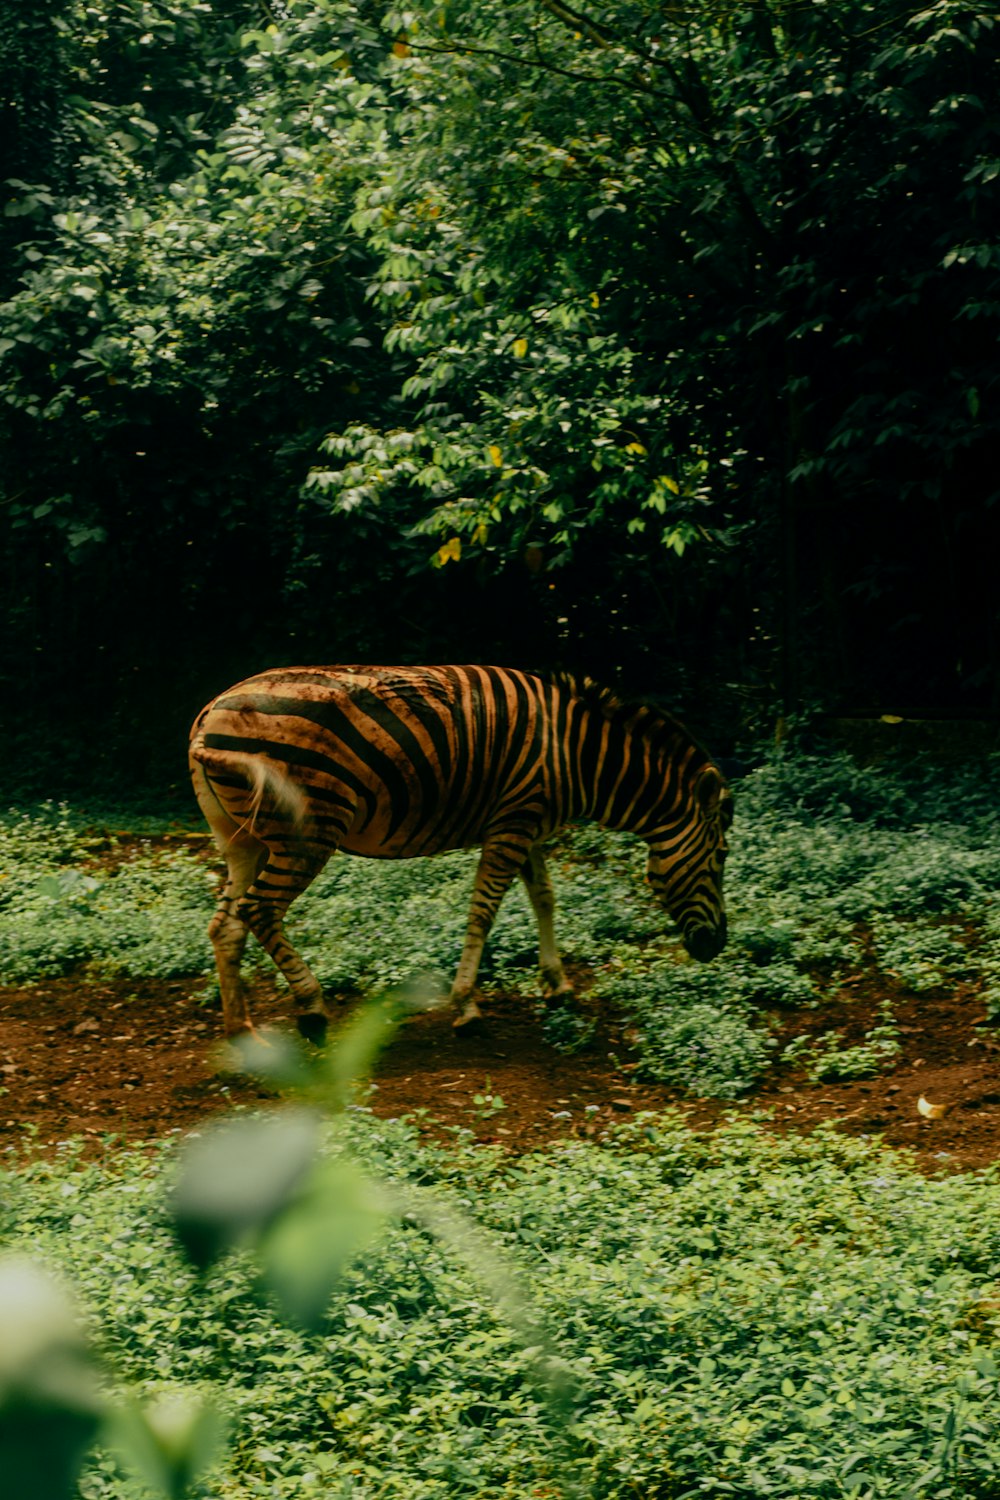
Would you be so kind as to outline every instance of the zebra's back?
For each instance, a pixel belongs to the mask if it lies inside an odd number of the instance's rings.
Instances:
[[[194,724],[191,752],[222,800],[246,783],[233,769],[244,756],[267,759],[292,780],[305,798],[305,820],[318,839],[335,831],[345,852],[385,858],[420,856],[481,843],[496,817],[530,803],[536,816],[551,801],[552,687],[535,676],[502,668],[469,666],[365,667],[287,667],[258,674],[215,698]]]

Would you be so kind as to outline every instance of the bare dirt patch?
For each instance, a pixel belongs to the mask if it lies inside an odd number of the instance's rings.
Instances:
[[[802,1082],[801,1073],[774,1071],[755,1095],[755,1103],[773,1105],[775,1124],[804,1129],[829,1120],[849,1134],[879,1135],[890,1145],[916,1150],[922,1165],[933,1170],[961,1170],[987,1166],[1000,1158],[1000,1030],[987,1024],[983,1006],[971,988],[961,985],[917,997],[894,995],[895,1016],[902,1048],[893,1065],[874,1078],[813,1084]],[[841,1029],[848,1045],[862,1040],[865,1031],[877,1023],[880,996],[867,993],[858,998],[849,997],[810,1014],[809,1022],[797,1021],[793,1031]],[[932,1117],[925,1116],[918,1107],[921,1098],[936,1111]]]
[[[382,1117],[419,1113],[423,1129],[440,1136],[456,1125],[521,1152],[558,1137],[595,1136],[611,1121],[632,1118],[644,1110],[680,1105],[696,1126],[708,1128],[727,1110],[767,1112],[777,1130],[807,1130],[825,1121],[852,1135],[882,1136],[891,1145],[912,1148],[926,1170],[963,1170],[985,1166],[1000,1158],[1000,1034],[987,1025],[975,996],[962,988],[918,998],[895,997],[903,1049],[892,1067],[875,1079],[809,1084],[800,1071],[775,1069],[758,1090],[734,1106],[697,1101],[638,1078],[620,1029],[607,1023],[587,1051],[568,1057],[546,1044],[532,1000],[511,994],[490,997],[487,1022],[477,1034],[454,1036],[447,1013],[427,1013],[408,1021],[379,1061],[369,1104]],[[218,1073],[219,1014],[202,1006],[195,981],[97,983],[68,978],[0,991],[0,1147],[17,1148],[31,1141],[44,1149],[70,1137],[136,1144],[187,1128],[234,1103],[253,1104],[267,1096],[255,1084]],[[875,1020],[880,996],[845,994],[831,1005],[789,1018],[784,1036],[839,1027],[848,1042],[859,1040]],[[252,1005],[258,1024],[289,1024],[287,1000],[262,983]],[[942,1110],[932,1119],[917,1111],[920,1097]]]

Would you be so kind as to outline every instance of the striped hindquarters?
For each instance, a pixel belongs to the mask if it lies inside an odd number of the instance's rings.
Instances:
[[[229,816],[262,828],[262,821],[297,822],[306,838],[340,845],[349,852],[382,857],[412,857],[481,843],[495,824],[547,823],[561,812],[560,779],[552,737],[554,687],[531,675],[497,668],[447,666],[402,668],[291,668],[265,673],[240,684],[211,703],[194,726],[191,755]],[[280,795],[284,779],[296,788],[298,796]],[[252,792],[247,785],[247,772],[258,767]]]

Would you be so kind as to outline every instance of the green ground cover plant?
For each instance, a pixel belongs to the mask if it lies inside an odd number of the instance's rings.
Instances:
[[[22,983],[76,971],[124,974],[135,978],[201,974],[206,970],[204,929],[212,910],[218,877],[185,849],[143,849],[109,869],[100,862],[110,841],[103,832],[94,833],[88,820],[63,805],[48,804],[34,812],[10,816],[0,822],[0,983]]]
[[[678,1118],[649,1116],[605,1136],[513,1160],[457,1130],[449,1147],[427,1146],[407,1122],[384,1122],[355,1107],[324,1151],[326,1169],[364,1170],[387,1191],[426,1193],[481,1229],[527,1291],[560,1359],[571,1395],[565,1429],[557,1441],[532,1367],[535,1356],[501,1314],[487,1280],[411,1213],[386,1219],[382,1235],[346,1270],[310,1331],[283,1322],[245,1252],[224,1255],[199,1278],[171,1235],[166,1189],[176,1178],[175,1154],[117,1154],[102,1163],[82,1162],[69,1145],[57,1159],[12,1162],[0,1179],[0,1247],[29,1256],[75,1288],[114,1385],[161,1406],[183,1393],[229,1425],[229,1452],[189,1491],[197,1500],[320,1495],[365,1500],[441,1500],[454,1496],[555,1496],[570,1489],[598,1500],[702,1495],[979,1498],[994,1494],[1000,1447],[996,1345],[1000,1267],[1000,1186],[994,1173],[927,1181],[891,1152],[829,1133],[777,1139],[752,1122],[731,1122],[709,1137],[692,1134]],[[123,1500],[136,1492],[109,1448],[95,1451],[80,1486],[81,1500]]]
[[[861,1043],[845,1047],[841,1035],[835,1030],[827,1031],[817,1037],[803,1036],[795,1038],[784,1047],[782,1055],[784,1061],[805,1061],[807,1077],[814,1083],[829,1079],[850,1079],[871,1077],[881,1071],[882,1067],[898,1055],[901,1046],[891,1004],[887,1003],[881,1007],[878,1023],[869,1030]]]
[[[549,1039],[569,1049],[589,1044],[602,1005],[626,1015],[646,1075],[704,1095],[733,1099],[751,1085],[779,1054],[773,1031],[796,1010],[821,1007],[851,974],[877,972],[881,989],[911,997],[957,982],[979,993],[989,1016],[1000,1012],[1000,829],[997,816],[1000,771],[995,763],[960,770],[923,767],[861,768],[844,755],[778,754],[740,781],[727,882],[731,938],[723,957],[707,967],[686,961],[667,918],[644,889],[639,841],[586,826],[572,831],[555,844],[551,859],[562,947],[589,996],[584,1008],[560,1009],[542,1018]],[[0,821],[0,983],[27,983],[57,974],[206,978],[211,989],[211,953],[205,935],[217,881],[202,852],[150,842],[109,865],[107,836],[97,837],[84,811],[48,806]],[[326,987],[342,996],[362,995],[399,984],[415,973],[452,974],[461,947],[476,855],[466,851],[427,861],[378,862],[336,857],[292,909],[288,930]],[[484,983],[530,993],[535,989],[536,933],[526,899],[518,886],[506,898],[491,936],[482,970]],[[896,1050],[889,1011],[850,1057],[833,1033],[801,1058],[817,1076],[862,1076],[889,1063]]]

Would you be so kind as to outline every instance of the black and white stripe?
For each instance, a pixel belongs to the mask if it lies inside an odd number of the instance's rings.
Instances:
[[[473,996],[483,944],[501,901],[515,875],[524,881],[538,921],[542,974],[550,993],[570,991],[554,939],[552,894],[541,845],[557,829],[580,818],[636,833],[649,843],[649,885],[678,922],[688,951],[701,960],[715,956],[726,940],[722,871],[732,797],[717,766],[677,720],[646,704],[629,704],[591,682],[482,666],[308,667],[271,670],[239,684],[210,703],[193,726],[190,755],[196,794],[228,863],[228,877],[210,931],[217,958],[227,1033],[250,1026],[239,967],[248,930],[258,938],[287,978],[300,1007],[300,1028],[320,1034],[325,1013],[319,984],[283,934],[283,915],[337,849],[367,857],[408,858],[479,845],[482,849],[461,962],[452,992],[461,1023],[479,1014]]]

